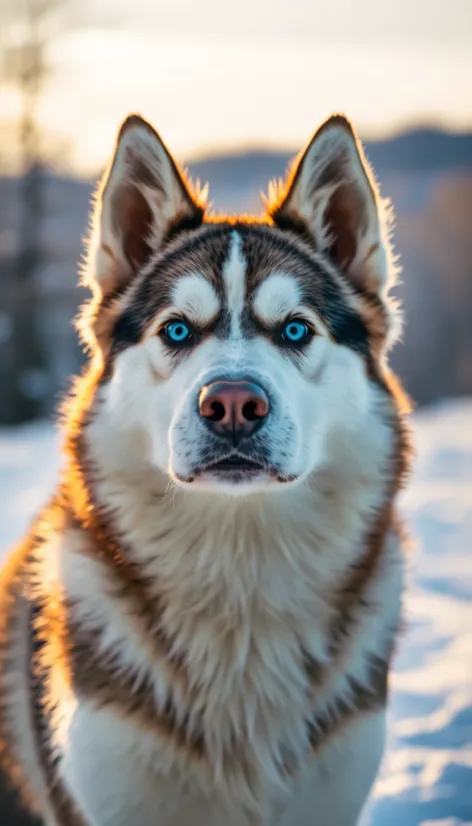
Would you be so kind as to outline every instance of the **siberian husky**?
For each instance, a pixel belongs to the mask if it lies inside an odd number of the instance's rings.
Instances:
[[[355,826],[383,755],[389,665],[400,620],[404,556],[394,501],[407,471],[409,450],[405,398],[387,366],[387,351],[394,338],[396,312],[387,294],[393,271],[388,215],[353,128],[344,116],[332,116],[319,128],[284,183],[271,186],[263,218],[207,216],[204,191],[192,187],[153,128],[135,114],[121,125],[113,158],[96,197],[85,280],[94,295],[80,319],[80,332],[90,351],[90,361],[64,411],[64,470],[55,495],[1,574],[0,722],[4,761],[27,801],[49,826]]]

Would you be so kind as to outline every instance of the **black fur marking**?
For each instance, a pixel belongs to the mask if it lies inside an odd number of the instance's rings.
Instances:
[[[112,346],[113,355],[116,355],[128,346],[138,343],[142,335],[142,328],[139,317],[131,311],[131,308],[127,308],[123,314],[118,319],[113,330],[113,348]]]
[[[203,222],[204,212],[203,208],[195,206],[195,209],[189,214],[187,214],[171,224],[164,239],[164,243],[167,243],[171,241],[179,234],[184,231],[192,231],[200,228]]]
[[[285,232],[292,232],[297,235],[306,243],[316,251],[316,247],[314,239],[306,223],[302,218],[298,217],[291,213],[284,213],[278,209],[271,215],[277,228]]]
[[[366,357],[369,353],[367,328],[361,316],[349,307],[338,283],[328,271],[324,269],[321,263],[313,259],[308,249],[306,252],[288,238],[282,236],[269,227],[257,226],[237,225],[236,229],[244,236],[243,252],[248,262],[248,290],[250,294],[260,283],[264,274],[276,269],[276,257],[286,264],[288,272],[292,273],[302,288],[303,300],[321,316],[336,341],[350,347]],[[264,243],[253,244],[254,238]]]
[[[125,335],[120,335],[119,324],[115,329],[114,338],[117,332],[123,342],[136,343],[147,325],[151,323],[157,312],[170,303],[170,296],[176,280],[179,276],[198,271],[210,281],[218,295],[222,298],[222,282],[221,273],[227,256],[230,239],[227,228],[223,229],[219,226],[210,226],[185,235],[177,246],[166,246],[152,271],[144,276],[141,282],[134,291],[132,299],[126,311],[127,320],[123,331]]]
[[[223,304],[225,299],[222,273],[229,254],[232,231],[236,230],[242,238],[244,256],[247,262],[246,291],[249,299],[265,276],[277,269],[285,269],[296,278],[301,287],[305,303],[313,308],[323,319],[335,341],[353,349],[365,358],[369,355],[368,331],[362,317],[349,306],[340,284],[314,255],[309,244],[302,245],[272,226],[252,224],[223,222],[219,224],[206,224],[201,228],[183,235],[180,241],[168,242],[151,272],[145,275],[133,291],[129,304],[117,321],[113,333],[112,358],[129,345],[138,343],[147,327],[161,309],[170,303],[173,286],[179,276],[192,272],[199,272],[210,281]],[[260,332],[246,306],[241,319],[243,334],[250,338]],[[229,308],[224,307],[214,331],[219,338],[226,338],[229,332]]]
[[[364,357],[369,357],[368,336],[368,332],[365,324],[361,317],[354,312],[350,312],[344,306],[339,313],[334,310],[329,313],[328,324],[335,340],[344,345],[349,347]]]

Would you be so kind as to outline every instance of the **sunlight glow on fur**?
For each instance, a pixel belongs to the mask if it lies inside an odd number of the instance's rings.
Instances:
[[[64,467],[56,493],[0,577],[0,723],[2,760],[48,826],[196,826],[355,826],[383,755],[389,667],[401,616],[405,553],[394,503],[409,466],[409,439],[402,391],[388,370],[386,355],[394,324],[387,288],[394,271],[387,212],[352,127],[344,117],[334,115],[317,132],[283,185],[270,185],[268,211],[261,218],[206,215],[206,188],[192,187],[151,125],[134,114],[120,128],[113,158],[96,195],[83,281],[94,294],[78,322],[81,338],[90,351],[90,364],[63,407]],[[35,705],[37,664],[41,668],[45,706]]]

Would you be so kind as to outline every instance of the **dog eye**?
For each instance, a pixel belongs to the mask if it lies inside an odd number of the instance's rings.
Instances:
[[[161,335],[167,339],[171,343],[175,345],[182,345],[187,344],[192,341],[193,335],[188,325],[183,320],[176,320],[168,323],[161,331]]]
[[[280,336],[284,344],[300,344],[305,343],[312,337],[313,333],[312,329],[304,322],[296,319],[291,319],[285,323],[281,331]]]

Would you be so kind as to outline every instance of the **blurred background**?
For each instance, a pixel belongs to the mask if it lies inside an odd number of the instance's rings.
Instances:
[[[260,195],[271,178],[283,175],[288,162],[331,111],[343,111],[354,121],[385,196],[392,200],[396,214],[395,246],[404,271],[396,292],[405,310],[404,342],[393,351],[392,363],[421,413],[417,425],[423,456],[421,483],[408,505],[420,533],[445,542],[436,547],[435,565],[451,539],[452,523],[461,533],[462,547],[472,542],[472,506],[466,490],[472,480],[472,446],[466,441],[472,429],[472,377],[472,0],[266,0],[240,0],[232,5],[219,0],[35,0],[0,0],[0,426],[1,551],[18,536],[54,479],[57,449],[48,420],[84,360],[71,322],[87,293],[77,286],[77,266],[82,253],[91,194],[111,150],[120,120],[134,110],[150,120],[193,177],[210,182],[210,198],[216,211],[261,211]],[[472,823],[471,788],[455,774],[448,781],[453,803],[427,808],[428,823]],[[422,821],[422,809],[384,809],[374,824],[415,826]],[[441,510],[429,487],[439,474],[447,515],[435,532],[420,508]],[[461,752],[472,743],[472,715],[465,713],[452,739]],[[460,556],[455,574],[463,581],[471,578],[465,601],[471,607],[472,575],[464,554]],[[0,824],[17,822],[0,798]],[[449,516],[462,498],[465,510]],[[472,663],[472,641],[468,635],[468,653]],[[401,765],[396,767],[403,794]],[[441,458],[434,452],[441,441]]]
[[[91,192],[111,150],[118,125],[128,112],[137,110],[151,121],[192,176],[210,181],[210,196],[216,210],[261,211],[260,192],[272,177],[282,176],[290,159],[331,111],[343,111],[355,122],[380,181],[383,195],[392,199],[396,213],[396,245],[404,271],[398,293],[406,310],[405,343],[394,352],[393,363],[418,406],[472,390],[472,0],[319,1],[239,0],[236,8],[218,0],[193,3],[188,0],[134,0],[131,6],[126,0],[0,0],[0,294],[0,423],[12,424],[50,414],[82,358],[71,321],[85,293],[77,287],[77,272],[87,220]]]

